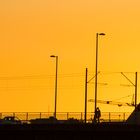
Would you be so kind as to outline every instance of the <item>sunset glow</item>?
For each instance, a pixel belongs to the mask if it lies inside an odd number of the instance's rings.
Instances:
[[[122,97],[126,97],[118,101],[127,102],[131,102],[134,91],[134,86],[121,86],[124,85],[131,85],[119,72],[123,72],[135,83],[135,72],[138,72],[138,104],[139,102],[139,98],[140,52],[140,18],[140,1],[138,0],[105,0],[33,0],[5,0],[0,2],[0,62],[1,66],[0,71],[0,91],[1,97],[0,108],[0,112],[13,111],[22,112],[22,111],[31,112],[54,112],[55,64],[55,60],[49,57],[51,55],[55,55],[59,56],[58,69],[58,112],[84,112],[85,70],[87,66],[89,72],[88,79],[91,79],[95,74],[95,55],[96,33],[101,32],[107,33],[104,37],[99,37],[99,57],[98,70],[101,71],[98,80],[98,99],[103,100],[116,100]],[[98,105],[103,112],[115,111],[128,112],[132,111],[134,107],[121,107],[109,105],[99,104]],[[88,99],[94,99],[94,79],[88,85]],[[94,103],[88,103],[88,112],[94,111]],[[107,85],[103,85],[99,83],[107,83]]]

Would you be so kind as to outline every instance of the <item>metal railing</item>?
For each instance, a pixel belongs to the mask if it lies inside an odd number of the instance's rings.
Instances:
[[[0,115],[0,119],[4,118],[6,116],[14,116],[20,120],[24,122],[28,122],[32,119],[39,119],[46,118],[46,119],[54,115],[54,113],[52,112],[1,112]],[[102,121],[100,122],[106,122],[119,121],[123,122],[121,121],[126,121],[129,116],[132,113],[128,112],[102,112],[100,120]],[[58,112],[56,115],[57,120],[67,120],[71,118],[76,119],[82,121],[84,121],[84,115],[86,115],[82,112]],[[92,112],[88,112],[87,115],[87,122],[92,122],[94,115],[94,113]]]

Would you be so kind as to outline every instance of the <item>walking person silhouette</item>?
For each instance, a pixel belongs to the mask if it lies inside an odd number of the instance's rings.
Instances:
[[[95,111],[94,120],[95,123],[100,123],[101,112],[98,106]]]

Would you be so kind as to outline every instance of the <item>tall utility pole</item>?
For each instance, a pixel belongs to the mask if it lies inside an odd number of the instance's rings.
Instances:
[[[54,112],[54,116],[56,119],[56,115],[57,105],[57,82],[58,68],[58,56],[52,55],[50,57],[56,58],[56,68],[55,81],[55,105]]]
[[[135,109],[136,111],[137,103],[137,71],[135,74]]]
[[[122,72],[120,73],[135,87],[135,104],[134,102],[135,106],[135,110],[137,106],[137,72],[135,72],[135,83],[134,83]]]
[[[95,71],[95,103],[94,108],[95,106],[94,113],[95,113],[97,106],[97,84],[98,78],[97,80],[98,76],[97,78],[98,70],[98,36],[101,35],[99,36],[103,36],[106,34],[104,33],[96,33],[96,58]],[[94,114],[94,119],[96,115],[97,114]],[[96,120],[96,119],[95,118],[95,120]]]
[[[88,75],[87,77],[88,73],[88,69],[86,68],[85,83],[85,122],[86,124],[87,116],[87,83],[88,83],[87,79]]]

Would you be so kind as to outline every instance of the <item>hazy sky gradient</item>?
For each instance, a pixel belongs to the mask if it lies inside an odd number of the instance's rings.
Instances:
[[[95,65],[95,36],[97,32],[105,32],[106,36],[99,38],[99,70],[104,71],[119,72],[123,71],[128,72],[140,72],[140,47],[140,38],[139,34],[140,30],[140,4],[139,0],[68,0],[5,0],[0,2],[0,62],[1,66],[0,73],[0,86],[1,99],[0,106],[0,111],[54,111],[54,84],[55,64],[55,60],[49,57],[53,54],[59,56],[58,102],[58,111],[84,111],[84,80],[85,68],[88,67],[90,74],[90,78],[94,75]],[[109,87],[99,86],[99,99],[116,99],[134,93],[134,87],[119,87],[120,83],[125,84],[130,84],[123,77],[112,74],[110,77],[103,75],[98,79],[102,82],[111,82]],[[103,105],[99,104],[103,111],[115,111],[131,110],[128,108],[118,109],[118,107]],[[89,98],[94,98],[94,84],[89,84]],[[89,105],[88,111],[93,111],[94,108],[92,102]],[[133,82],[134,80],[134,74],[127,74]],[[13,79],[5,78],[6,77],[13,77]]]

